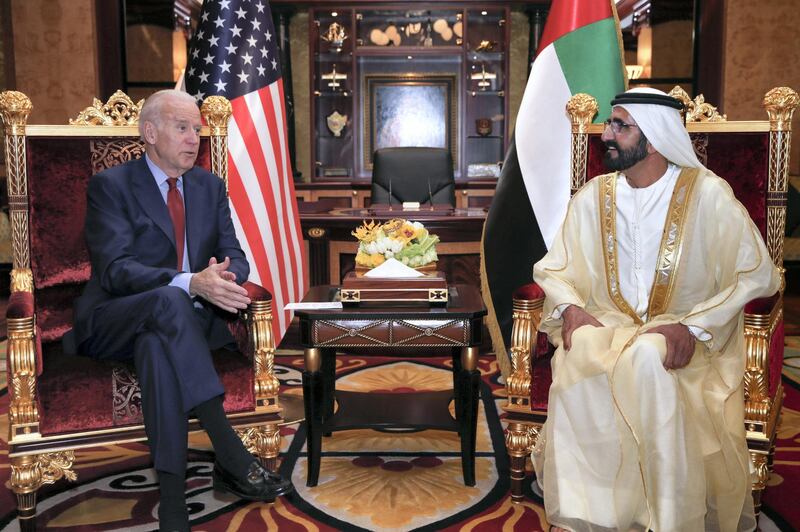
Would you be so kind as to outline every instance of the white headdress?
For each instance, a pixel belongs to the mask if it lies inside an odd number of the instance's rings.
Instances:
[[[703,168],[695,153],[690,139],[677,108],[680,104],[678,100],[671,97],[662,91],[651,88],[635,88],[618,95],[612,102],[612,106],[618,106],[623,108],[631,115],[642,132],[653,147],[670,162],[683,167]]]

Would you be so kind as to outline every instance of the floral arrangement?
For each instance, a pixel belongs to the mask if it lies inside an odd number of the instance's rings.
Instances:
[[[438,257],[434,245],[439,242],[438,236],[430,234],[421,223],[408,221],[403,219],[393,219],[381,224],[373,221],[365,222],[352,233],[359,241],[359,247],[355,260],[357,265],[368,268],[373,268],[380,265],[391,257],[410,267],[420,267],[436,261]]]

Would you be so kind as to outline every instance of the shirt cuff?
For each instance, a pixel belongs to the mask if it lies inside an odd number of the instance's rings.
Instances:
[[[178,287],[185,291],[191,297],[190,288],[190,283],[192,278],[194,274],[187,272],[181,272],[174,277],[168,285]]]
[[[712,338],[712,335],[704,329],[696,326],[688,325],[687,326],[690,332],[696,339],[702,342],[706,342]]]
[[[561,318],[563,313],[572,303],[565,303],[557,306],[555,308],[551,314],[549,318],[550,319],[559,319]]]

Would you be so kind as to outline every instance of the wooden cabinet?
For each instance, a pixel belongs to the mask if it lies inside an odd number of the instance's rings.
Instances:
[[[371,186],[369,180],[354,180],[349,182],[327,181],[318,181],[310,183],[295,183],[295,195],[300,202],[312,202],[324,200],[328,203],[330,208],[364,208],[370,206]],[[482,180],[456,180],[456,208],[462,209],[475,208],[488,208],[493,197],[496,184],[496,179],[484,179]]]
[[[309,9],[311,130],[312,182],[358,182],[371,180],[372,154],[376,148],[398,146],[428,146],[449,148],[453,154],[455,178],[460,180],[496,178],[508,144],[508,99],[506,95],[509,64],[509,6],[440,3],[424,5],[417,3],[342,5],[327,4]],[[361,207],[368,197],[357,192],[352,198],[338,189],[327,196]],[[469,191],[458,202],[482,201],[486,194]],[[297,194],[307,201],[313,200],[314,193]]]

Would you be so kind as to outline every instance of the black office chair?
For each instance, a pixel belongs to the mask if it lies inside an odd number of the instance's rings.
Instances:
[[[374,152],[373,163],[371,204],[382,204],[412,202],[455,205],[455,184],[453,172],[453,163],[451,154],[448,149],[420,147],[380,148]]]

